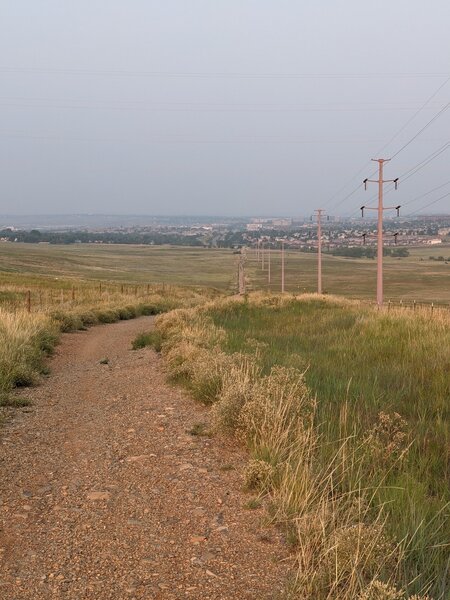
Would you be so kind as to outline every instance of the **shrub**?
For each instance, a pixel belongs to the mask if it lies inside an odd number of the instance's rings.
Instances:
[[[55,311],[50,313],[52,318],[56,321],[61,332],[70,332],[82,329],[84,325],[81,319],[77,314],[69,312],[59,311]]]
[[[103,323],[104,324],[117,322],[119,319],[119,315],[117,310],[109,309],[104,309],[100,310],[95,310],[94,313],[97,318],[99,323]]]
[[[132,345],[133,350],[140,349],[149,346],[153,348],[156,352],[161,352],[162,344],[162,337],[159,331],[154,330],[149,332],[144,332],[140,334],[133,340]]]
[[[252,459],[247,464],[244,473],[245,488],[249,490],[256,490],[262,492],[268,491],[271,488],[274,477],[274,467],[265,461],[256,459]]]
[[[246,402],[250,400],[252,396],[256,379],[260,373],[260,369],[254,360],[244,355],[242,359],[223,374],[221,390],[217,401],[212,408],[214,428],[217,430],[229,433],[234,435],[238,427],[241,411]]]

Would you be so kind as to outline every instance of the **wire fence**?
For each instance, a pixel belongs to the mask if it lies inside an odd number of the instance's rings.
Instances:
[[[420,313],[428,312],[432,314],[436,311],[450,311],[450,304],[445,303],[441,302],[425,301],[421,301],[406,299],[395,300],[389,299],[386,304],[387,310],[389,311],[394,309],[397,310],[407,310]]]
[[[115,301],[134,302],[140,299],[144,300],[152,294],[166,295],[171,287],[164,283],[160,284],[121,284],[99,283],[94,285],[88,284],[69,286],[65,285],[61,287],[54,286],[50,287],[5,285],[0,287],[0,307],[11,312],[23,310],[30,312],[48,312],[54,310],[107,303]]]

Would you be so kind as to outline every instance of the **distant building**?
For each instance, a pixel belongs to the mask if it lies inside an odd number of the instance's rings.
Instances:
[[[276,227],[288,227],[292,225],[292,219],[285,218],[283,219],[273,219],[272,221],[272,225]]]
[[[257,231],[262,229],[263,228],[263,224],[261,223],[248,223],[246,226],[246,230],[249,231]]]

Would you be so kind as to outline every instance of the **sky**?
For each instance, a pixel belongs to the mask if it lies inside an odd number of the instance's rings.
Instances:
[[[107,214],[304,216],[321,207],[331,215],[356,216],[361,205],[376,202],[376,183],[363,190],[362,179],[377,177],[371,158],[393,158],[385,167],[385,179],[400,177],[397,192],[386,183],[385,205],[404,204],[403,215],[450,212],[450,110],[445,109],[450,100],[450,3],[446,0],[378,0],[333,0],[121,0],[0,0],[0,215],[99,213]]]

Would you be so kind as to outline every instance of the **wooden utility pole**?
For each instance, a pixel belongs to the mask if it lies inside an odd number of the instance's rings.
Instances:
[[[241,249],[241,254],[239,258],[238,265],[238,292],[240,295],[244,295],[246,291],[245,274],[245,255],[243,254]]]
[[[285,257],[284,240],[281,240],[281,292],[284,293],[285,291]]]
[[[269,244],[268,251],[268,283],[270,287],[271,281],[271,249]]]
[[[316,209],[315,211],[317,216],[318,234],[317,232],[318,238],[318,278],[317,293],[322,295],[322,237],[321,220],[323,209]]]
[[[375,162],[378,162],[379,168],[378,166],[379,175],[378,180],[371,180],[366,178],[364,181],[365,189],[367,189],[367,182],[378,183],[378,207],[371,207],[361,206],[362,218],[364,215],[364,210],[378,210],[377,241],[377,285],[376,302],[380,308],[383,304],[383,211],[394,209],[397,211],[397,217],[399,214],[400,205],[393,207],[385,207],[383,204],[383,194],[384,184],[390,182],[395,184],[395,188],[397,190],[398,178],[391,180],[383,180],[383,171],[384,163],[390,161],[390,159],[371,159]]]

